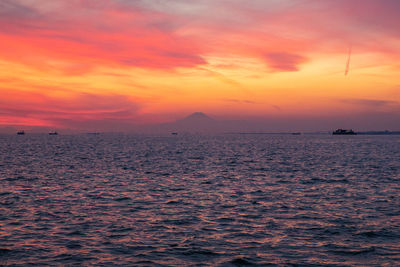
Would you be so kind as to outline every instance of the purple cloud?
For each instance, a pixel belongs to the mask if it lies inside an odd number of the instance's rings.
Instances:
[[[305,62],[306,58],[300,55],[288,53],[270,53],[265,55],[265,59],[267,63],[273,70],[280,71],[295,71],[299,70],[299,65]]]

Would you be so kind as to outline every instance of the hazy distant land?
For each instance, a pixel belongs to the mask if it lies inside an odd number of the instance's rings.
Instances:
[[[380,129],[379,125],[369,127],[369,130],[359,130],[349,122],[331,121],[327,120],[325,127],[321,126],[321,128],[313,126],[313,122],[308,121],[284,120],[261,120],[239,119],[234,120],[220,119],[215,118],[202,112],[195,112],[183,118],[171,122],[152,124],[133,124],[135,123],[120,124],[116,123],[112,130],[103,128],[101,122],[91,123],[88,122],[86,128],[41,127],[23,126],[9,126],[0,128],[0,133],[15,134],[17,131],[24,130],[28,133],[46,133],[54,131],[65,134],[86,133],[101,133],[113,132],[161,134],[165,134],[174,132],[181,133],[229,133],[252,134],[290,134],[294,133],[311,134],[331,134],[336,128],[353,129],[357,134],[364,135],[399,135],[400,131],[397,129],[388,130],[384,129]]]

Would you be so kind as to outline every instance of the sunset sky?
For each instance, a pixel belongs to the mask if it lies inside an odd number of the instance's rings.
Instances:
[[[218,119],[253,120],[277,125],[279,121],[288,123],[270,130],[324,130],[330,127],[356,127],[367,130],[400,130],[400,0],[129,0],[0,0],[0,128],[10,126],[17,128],[41,126],[57,129],[96,130],[110,131],[124,125],[138,125],[173,121],[196,111],[201,111]],[[303,121],[305,126],[290,127],[293,121]],[[350,55],[349,69],[346,76],[346,65]]]

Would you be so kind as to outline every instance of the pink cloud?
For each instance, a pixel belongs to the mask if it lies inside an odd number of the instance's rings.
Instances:
[[[227,1],[202,0],[191,2],[177,0],[155,1],[132,1],[116,0],[112,1],[76,0],[45,1],[39,0],[31,3],[15,0],[5,0],[0,2],[0,58],[16,61],[32,65],[38,68],[55,69],[74,75],[90,71],[97,66],[124,67],[133,67],[168,69],[179,67],[192,67],[208,63],[202,57],[207,54],[234,55],[249,57],[255,57],[268,61],[275,71],[294,71],[299,69],[299,63],[314,52],[341,53],[347,50],[349,43],[353,44],[355,52],[375,52],[397,57],[398,46],[397,42],[385,42],[391,38],[398,39],[399,35],[400,20],[398,14],[399,0],[328,0],[324,1],[312,0],[250,1],[241,0]],[[55,66],[50,64],[52,60],[64,61],[62,65]]]
[[[112,95],[107,95],[80,93],[73,95],[69,99],[52,97],[39,93],[16,91],[8,93],[7,99],[0,99],[0,122],[15,121],[23,121],[27,122],[31,121],[33,125],[45,125],[64,128],[72,128],[76,125],[84,126],[85,123],[89,125],[94,123],[99,125],[103,122],[102,130],[112,130],[109,122],[120,123],[131,125],[144,122],[140,115],[141,104],[127,96],[114,94]]]
[[[300,64],[305,62],[306,58],[300,55],[293,54],[287,53],[270,53],[265,55],[265,59],[269,66],[273,69],[279,71],[296,71],[300,68],[299,67]]]
[[[68,10],[56,9],[51,13],[45,13],[30,6],[26,6],[6,0],[0,4],[6,15],[0,18],[0,58],[36,65],[45,68],[47,63],[45,59],[66,61],[64,65],[57,66],[58,69],[71,73],[80,73],[99,65],[120,66],[131,66],[149,68],[159,68],[168,69],[178,67],[190,67],[206,63],[201,56],[198,46],[189,39],[176,33],[173,28],[163,27],[175,19],[160,13],[121,6],[116,4],[104,5],[96,4],[92,1],[60,1]],[[46,66],[51,69],[55,66]]]

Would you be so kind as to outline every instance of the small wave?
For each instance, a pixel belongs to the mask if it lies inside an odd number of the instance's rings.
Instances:
[[[355,234],[357,236],[362,236],[368,238],[389,238],[387,239],[399,238],[399,234],[389,231],[385,229],[381,229],[383,230],[373,231],[361,231]]]
[[[230,264],[236,266],[257,266],[257,264],[250,260],[251,259],[245,258],[239,257],[241,258],[236,258],[228,262],[228,264]]]
[[[132,200],[130,197],[121,197],[117,198],[113,199],[113,200],[118,202]]]
[[[185,251],[181,254],[188,256],[204,255],[207,256],[218,256],[219,254],[219,253],[211,251],[212,250],[202,249],[190,249]]]
[[[136,266],[158,266],[155,263],[155,262],[148,260],[143,260],[134,262],[132,263]]]
[[[5,181],[15,181],[24,179],[24,177],[20,176],[16,177],[8,177],[1,180]]]
[[[171,188],[168,190],[176,192],[177,191],[182,191],[186,189],[184,188]]]
[[[11,253],[13,251],[10,249],[4,248],[0,248],[0,256],[6,255]]]
[[[327,183],[346,183],[346,184],[350,182],[348,179],[344,178],[342,179],[331,179],[324,181]]]
[[[373,252],[375,252],[375,247],[367,247],[369,248],[355,249],[349,249],[343,248],[345,249],[340,249],[329,251],[335,254],[342,255],[356,255],[367,254]]]
[[[224,218],[220,218],[216,220],[221,223],[233,222],[237,219],[229,217],[228,217],[222,217]]]
[[[109,232],[114,233],[120,233],[133,231],[133,228],[129,227],[122,227],[116,228],[112,227],[109,231]]]
[[[73,231],[65,234],[68,236],[85,236],[85,234],[78,230]]]
[[[82,248],[82,247],[78,241],[69,241],[66,245],[67,248],[70,249],[78,249]]]
[[[169,220],[165,220],[162,222],[171,225],[191,225],[197,222],[198,219],[196,218],[182,218],[184,219]]]

